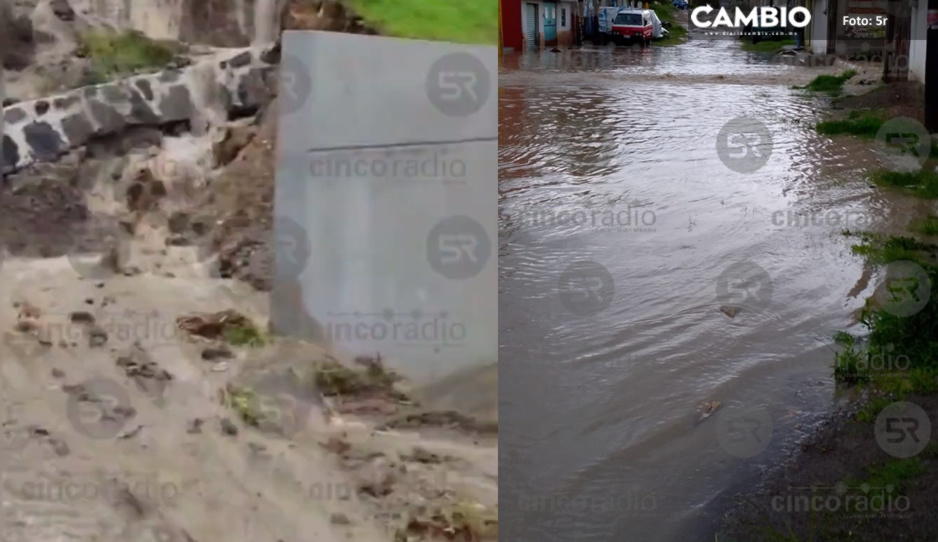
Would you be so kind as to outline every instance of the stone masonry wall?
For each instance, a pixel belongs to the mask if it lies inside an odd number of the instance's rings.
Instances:
[[[232,112],[256,109],[266,104],[271,98],[273,77],[280,50],[272,46],[234,50],[183,68],[136,76],[104,84],[76,89],[63,94],[12,105],[2,109],[3,128],[0,173],[6,174],[22,169],[37,161],[54,161],[71,150],[84,145],[92,138],[117,134],[132,126],[159,126],[205,118],[206,111]]]

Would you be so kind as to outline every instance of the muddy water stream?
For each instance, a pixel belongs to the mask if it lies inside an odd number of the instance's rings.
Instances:
[[[506,541],[712,541],[714,523],[723,511],[722,499],[759,481],[759,474],[780,464],[796,443],[837,401],[831,374],[833,333],[851,326],[851,315],[873,288],[849,296],[864,270],[842,229],[884,229],[897,219],[895,204],[867,184],[864,173],[880,161],[868,143],[821,138],[812,130],[830,99],[791,90],[825,69],[772,65],[767,56],[743,52],[737,42],[695,40],[674,48],[628,49],[589,48],[506,57],[499,77],[500,297],[501,388],[504,532]],[[772,135],[766,165],[750,173],[735,172],[720,159],[716,145],[721,128],[737,116],[757,117]],[[721,402],[715,413],[702,420],[701,402]]]

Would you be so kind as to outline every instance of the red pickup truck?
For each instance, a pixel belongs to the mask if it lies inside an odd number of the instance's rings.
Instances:
[[[648,10],[634,9],[627,9],[618,12],[611,26],[611,31],[614,41],[621,43],[638,43],[644,47],[649,45],[652,39],[654,33],[652,20]]]

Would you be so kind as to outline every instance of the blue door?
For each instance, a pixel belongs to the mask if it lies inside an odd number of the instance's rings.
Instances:
[[[557,37],[557,10],[556,3],[552,2],[543,2],[544,18],[544,34],[545,46],[552,45],[556,45]]]

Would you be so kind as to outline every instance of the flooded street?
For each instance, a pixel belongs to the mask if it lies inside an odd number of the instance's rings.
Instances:
[[[833,69],[771,65],[769,56],[741,51],[738,41],[694,39],[678,47],[641,49],[586,48],[506,57],[499,77],[500,307],[502,458],[510,474],[501,480],[507,506],[504,539],[534,541],[713,541],[714,522],[722,515],[721,499],[753,485],[764,470],[774,468],[837,400],[831,371],[833,333],[851,326],[851,315],[873,288],[858,282],[864,270],[842,230],[886,229],[900,212],[865,180],[865,173],[880,162],[869,143],[826,139],[813,131],[831,99],[791,89]],[[771,137],[771,145],[761,145],[765,164],[748,173],[726,156],[740,149],[718,150],[721,129],[738,116],[759,119]]]

